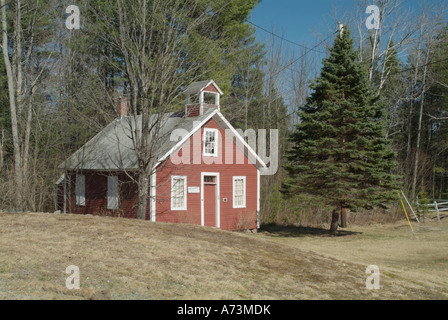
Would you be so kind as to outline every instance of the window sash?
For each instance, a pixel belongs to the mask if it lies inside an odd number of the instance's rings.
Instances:
[[[209,156],[216,156],[218,151],[217,148],[218,130],[216,129],[204,129],[204,155]]]
[[[246,177],[233,177],[233,207],[236,208],[245,208],[246,206]]]
[[[187,181],[185,176],[173,176],[171,180],[171,210],[186,210],[187,208]]]
[[[76,185],[75,189],[76,199],[76,205],[81,206],[85,206],[85,175],[78,175],[77,173],[76,178]]]
[[[118,176],[108,176],[107,183],[107,209],[115,210],[118,209],[119,205],[119,195],[118,180]]]

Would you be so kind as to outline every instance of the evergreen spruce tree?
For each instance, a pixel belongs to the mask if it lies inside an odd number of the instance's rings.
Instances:
[[[339,221],[339,212],[344,212],[346,207],[355,207],[380,204],[396,199],[399,178],[391,173],[396,166],[395,153],[391,150],[389,141],[385,137],[387,107],[380,98],[375,96],[372,86],[368,79],[367,69],[358,62],[349,30],[345,29],[335,40],[328,59],[324,59],[320,77],[310,86],[313,90],[305,106],[301,107],[298,114],[301,119],[290,139],[293,144],[287,155],[288,163],[284,166],[290,176],[283,184],[283,193],[289,196],[304,193],[322,197],[326,203],[336,208],[333,212],[330,233],[336,235]]]

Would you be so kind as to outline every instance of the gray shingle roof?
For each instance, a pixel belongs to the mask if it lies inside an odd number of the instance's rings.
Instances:
[[[132,117],[124,117],[115,120],[100,132],[59,166],[59,169],[72,170],[104,170],[108,171],[127,170],[133,170],[138,168],[136,152],[134,146],[133,132],[136,125],[141,133],[141,116],[137,116],[137,121]],[[167,113],[162,116],[161,125],[161,129],[157,143],[157,158],[160,158],[176,145],[177,141],[170,141],[171,132],[175,129],[184,129],[190,132],[194,129],[195,122],[201,122],[213,113],[213,110],[209,110],[201,116],[195,117],[184,117],[184,112],[172,113]],[[150,123],[154,123],[158,116],[154,115],[150,118]]]

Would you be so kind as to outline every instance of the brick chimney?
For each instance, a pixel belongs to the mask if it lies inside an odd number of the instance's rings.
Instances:
[[[128,115],[127,97],[120,96],[118,99],[117,108],[118,118],[125,117]]]

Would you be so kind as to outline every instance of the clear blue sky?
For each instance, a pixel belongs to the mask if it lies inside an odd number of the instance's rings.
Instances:
[[[355,0],[262,0],[251,14],[251,21],[255,24],[270,30],[274,27],[275,32],[292,41],[308,46],[317,44],[322,38],[329,34],[329,27],[332,27],[335,22],[335,10],[339,18],[348,17],[356,12],[359,1]],[[404,9],[417,7],[418,0],[405,0],[402,5]],[[260,30],[256,30],[260,40],[267,34]],[[441,0],[430,0],[430,2],[438,2]],[[367,20],[368,14],[365,15]]]

